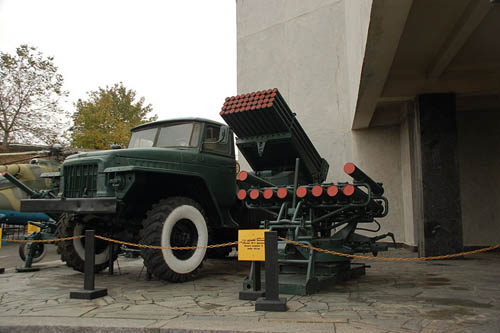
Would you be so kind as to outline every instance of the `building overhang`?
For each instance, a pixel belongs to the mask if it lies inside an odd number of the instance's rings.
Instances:
[[[373,0],[370,22],[357,102],[352,124],[352,129],[359,129],[398,122],[404,105],[420,94],[456,92],[458,101],[463,105],[457,108],[473,107],[471,101],[486,100],[476,107],[500,108],[500,44],[497,33],[500,29],[500,1],[484,0]]]

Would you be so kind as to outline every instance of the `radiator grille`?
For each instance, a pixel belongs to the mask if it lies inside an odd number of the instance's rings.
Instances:
[[[97,180],[98,168],[97,164],[83,164],[79,165],[64,166],[64,197],[71,198],[94,197],[96,196],[97,188]]]

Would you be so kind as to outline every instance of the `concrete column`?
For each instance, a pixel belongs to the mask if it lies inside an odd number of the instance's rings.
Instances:
[[[414,203],[414,214],[418,238],[419,256],[432,256],[458,252],[462,251],[463,247],[459,173],[457,150],[457,136],[455,98],[455,94],[427,94],[418,96],[418,102],[414,111],[409,118],[410,123],[410,150],[412,166],[412,176]]]

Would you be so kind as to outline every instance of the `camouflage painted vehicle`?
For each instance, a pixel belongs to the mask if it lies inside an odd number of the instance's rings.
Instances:
[[[1,175],[3,172],[7,172],[35,191],[48,190],[52,188],[52,178],[42,178],[41,175],[45,173],[58,172],[61,165],[59,161],[51,159],[41,159],[35,158],[28,164],[18,164],[4,165],[0,166],[0,216],[5,215],[4,219],[0,218],[0,223],[18,224],[22,224],[22,215],[12,214],[13,211],[19,211],[20,207],[20,200],[30,198],[27,194],[11,182]]]
[[[13,164],[0,166],[0,223],[7,225],[19,225],[23,226],[30,222],[35,222],[50,223],[51,219],[46,213],[27,213],[19,212],[20,204],[20,200],[29,198],[28,194],[3,176],[3,173],[8,173],[30,188],[35,191],[49,191],[54,185],[51,178],[44,178],[40,175],[59,171],[61,163],[55,159],[44,159],[34,158],[27,164]],[[25,243],[19,245],[19,256],[24,262],[28,256],[30,257],[29,266],[31,266],[31,262],[35,263],[41,261],[44,257],[46,253],[46,246],[42,243],[29,244]],[[30,236],[25,236],[26,239]],[[30,255],[27,254],[31,251]]]

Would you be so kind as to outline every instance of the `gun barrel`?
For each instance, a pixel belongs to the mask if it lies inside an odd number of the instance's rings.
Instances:
[[[360,169],[353,163],[349,162],[344,165],[344,171],[356,181],[365,183],[369,185],[373,194],[378,195],[378,196],[383,195],[384,191],[384,190],[381,184],[377,183],[368,176]]]
[[[36,194],[36,192],[26,185],[13,176],[7,172],[3,171],[5,172],[2,172],[2,176],[3,176],[8,180],[15,185],[20,189],[31,197],[32,196]]]

